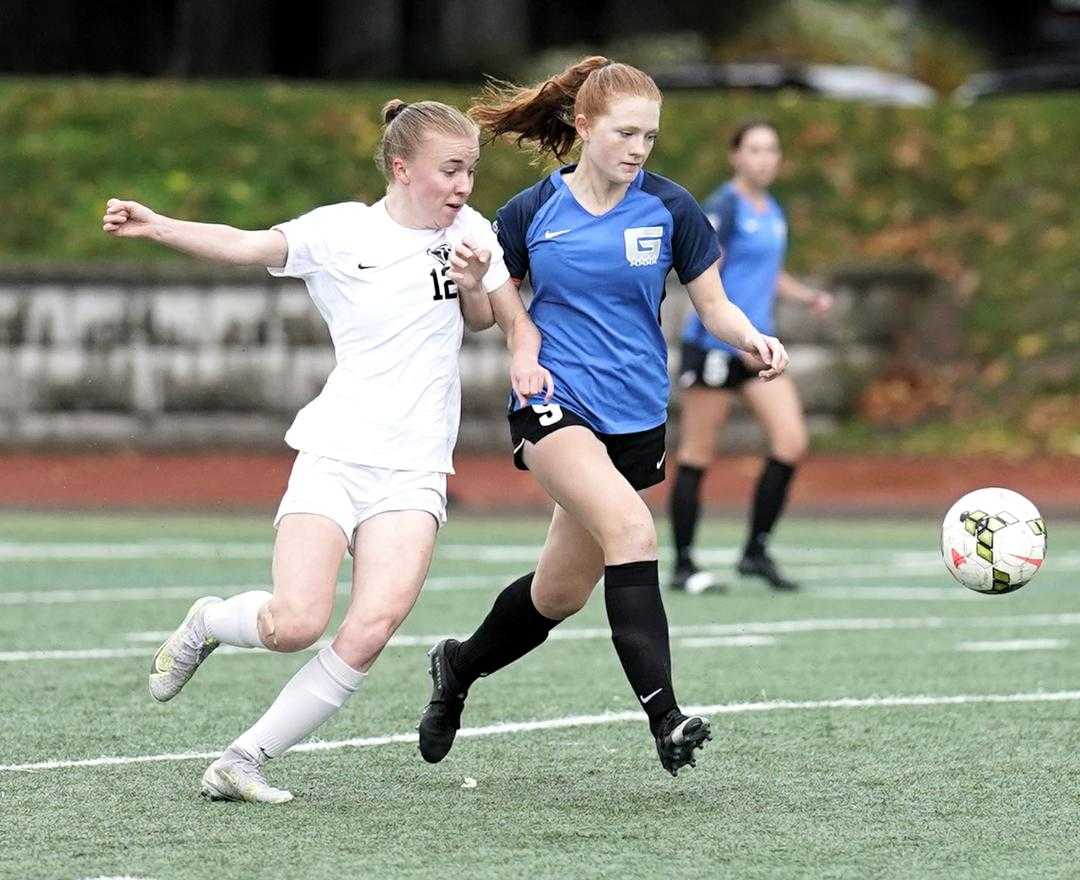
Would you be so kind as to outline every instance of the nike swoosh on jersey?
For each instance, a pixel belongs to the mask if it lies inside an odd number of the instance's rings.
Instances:
[[[662,686],[651,693],[647,696],[643,697],[639,695],[640,700],[643,705],[648,703],[649,701],[663,690]]]
[[[569,229],[562,229],[564,230],[546,231],[544,232],[545,239],[553,239],[565,234],[572,230]]]

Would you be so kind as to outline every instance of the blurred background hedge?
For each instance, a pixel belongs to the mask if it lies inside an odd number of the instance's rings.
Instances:
[[[948,363],[909,363],[870,390],[839,443],[913,451],[1048,450],[1080,454],[1080,264],[1077,247],[1080,230],[1080,96],[1063,94],[993,100],[966,109],[943,103],[929,109],[904,109],[832,102],[795,93],[680,92],[666,96],[661,137],[649,167],[675,179],[701,198],[727,177],[726,138],[738,121],[764,116],[778,124],[786,150],[785,169],[774,190],[788,211],[791,228],[790,269],[823,277],[839,265],[916,264],[932,269],[959,310],[957,356]],[[131,197],[172,215],[258,229],[327,202],[379,198],[384,184],[370,159],[379,133],[378,108],[389,96],[438,98],[464,107],[470,93],[459,88],[392,84],[353,86],[0,79],[0,264],[183,260],[163,249],[130,244],[122,249],[99,231],[102,206],[109,195]],[[472,204],[488,215],[542,172],[514,148],[498,145],[485,150]]]

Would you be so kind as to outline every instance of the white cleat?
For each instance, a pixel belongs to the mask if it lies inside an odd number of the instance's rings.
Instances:
[[[711,590],[715,583],[714,575],[707,571],[697,571],[690,575],[685,582],[685,591],[691,595],[699,595]]]
[[[149,690],[155,701],[164,702],[175,697],[192,676],[198,667],[220,643],[205,633],[202,611],[207,605],[222,601],[219,597],[202,597],[193,604],[181,624],[160,647],[154,656],[149,677]]]
[[[212,801],[236,801],[256,803],[280,804],[293,800],[292,792],[272,787],[263,774],[261,765],[244,752],[230,747],[225,753],[208,767],[202,778],[201,795]]]

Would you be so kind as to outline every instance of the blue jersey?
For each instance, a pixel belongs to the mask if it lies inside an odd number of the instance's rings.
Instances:
[[[660,326],[660,306],[664,296],[666,276],[673,267],[683,283],[696,279],[719,259],[720,251],[713,228],[693,197],[683,188],[661,176],[640,170],[621,202],[601,216],[592,215],[580,205],[562,177],[575,166],[563,167],[509,201],[497,214],[496,229],[510,276],[519,280],[530,277],[534,295],[529,311],[543,338],[538,362],[552,373],[556,385],[552,401],[576,413],[601,434],[622,434],[654,428],[665,422],[669,390],[666,342]],[[529,403],[544,403],[541,394]]]
[[[723,283],[729,299],[743,310],[756,328],[763,333],[775,336],[773,311],[778,277],[782,269],[787,244],[787,226],[783,212],[776,200],[766,194],[766,206],[761,212],[729,181],[713,193],[704,204],[705,211],[716,230],[717,238],[724,252],[720,270]],[[695,312],[691,312],[684,327],[683,340],[707,349],[736,350],[709,333]]]

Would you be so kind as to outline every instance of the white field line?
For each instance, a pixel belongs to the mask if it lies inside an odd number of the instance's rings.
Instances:
[[[234,559],[270,559],[271,544],[264,542],[204,542],[200,541],[180,542],[171,542],[121,543],[30,542],[24,543],[0,542],[0,560],[101,560],[112,561],[154,558]]]
[[[156,541],[127,543],[67,542],[0,542],[0,559],[13,560],[71,559],[115,561],[127,559],[166,558],[223,559],[270,559],[271,542]],[[778,547],[777,554],[782,560],[792,563],[845,563],[855,558],[902,567],[940,564],[940,554],[935,550],[885,550],[878,547],[822,548]],[[523,563],[536,561],[541,544],[443,544],[436,549],[437,559],[460,561]],[[711,564],[734,564],[738,558],[738,551],[732,547],[701,547],[695,553],[701,561]],[[1053,562],[1072,570],[1080,566],[1080,552],[1051,555]],[[660,556],[671,557],[670,548],[663,547]]]
[[[960,643],[957,647],[957,651],[980,652],[1047,650],[1054,650],[1063,648],[1068,644],[1068,640],[1047,638],[1048,639],[1021,639],[990,641],[972,641]]]
[[[751,647],[770,646],[777,643],[777,639],[773,636],[757,635],[740,635],[738,636],[726,636],[683,638],[678,640],[677,645],[684,648],[737,647]]]
[[[248,586],[229,585],[219,586],[178,586],[156,587],[52,589],[0,592],[0,605],[41,605],[144,601],[191,598],[220,591],[230,594],[252,589],[266,589],[266,583]]]
[[[270,558],[271,542],[155,541],[126,543],[100,542],[0,542],[0,559],[16,560],[71,559],[95,560],[142,559],[160,557],[171,558],[222,559]],[[541,548],[541,544],[444,544],[437,548],[436,556],[444,560],[518,563],[535,561]],[[857,555],[865,558],[866,548],[808,548],[790,547],[783,551],[783,558],[805,562],[839,562]],[[734,563],[738,557],[734,548],[700,548],[698,552],[703,560],[712,563]],[[927,556],[937,558],[937,553],[928,554],[915,551],[882,551],[878,548],[877,552],[902,564],[907,561],[925,562]]]
[[[809,586],[802,594],[814,599],[841,600],[922,601],[978,601],[979,595],[958,585],[954,587],[937,587],[843,586],[837,587]]]
[[[175,599],[192,599],[204,595],[213,594],[225,597],[253,589],[268,589],[268,581],[250,584],[210,585],[203,584],[144,587],[89,587],[54,589],[50,588],[0,591],[0,606],[43,605],[149,601]],[[868,586],[860,585],[838,586],[819,586],[811,583],[804,592],[807,597],[822,599],[862,599],[890,601],[954,601],[978,598],[976,594],[958,587]],[[483,590],[506,584],[508,575],[491,574],[486,575],[440,576],[429,578],[424,587],[425,591]],[[827,576],[808,575],[792,567],[788,572],[800,580],[846,580],[850,573],[839,571]],[[882,580],[899,577],[910,581],[910,574],[892,575],[879,572],[877,577]],[[341,581],[338,586],[338,594],[349,594],[350,582]]]
[[[1080,613],[1063,613],[981,617],[863,618],[815,618],[771,621],[671,626],[669,632],[672,638],[768,636],[800,633],[947,629],[954,628],[1044,627],[1080,625]],[[19,662],[53,660],[126,658],[146,655],[145,649],[136,647],[0,652],[0,662]],[[610,630],[605,627],[554,628],[548,638],[552,640],[589,640],[610,638]],[[388,643],[388,647],[429,647],[440,639],[452,636],[463,638],[463,634],[443,633],[424,635],[394,635]],[[163,640],[169,632],[130,633],[138,641],[155,642]],[[215,653],[229,655],[261,650],[224,646]],[[308,650],[316,650],[330,643],[323,639]]]
[[[125,875],[121,876],[113,876],[89,878],[81,878],[81,880],[149,880],[149,878],[141,878]]]
[[[101,602],[150,601],[161,599],[175,599],[194,598],[204,595],[220,595],[225,597],[250,590],[270,588],[267,582],[245,585],[197,585],[154,587],[51,589],[0,592],[0,605],[72,604]],[[424,587],[425,591],[438,591],[484,589],[504,584],[508,578],[502,575],[479,575],[475,576],[443,576],[429,578]],[[350,582],[343,581],[338,584],[337,594],[348,594],[351,588]]]
[[[777,711],[812,711],[834,709],[919,708],[923,707],[1054,702],[1074,702],[1080,700],[1080,691],[1058,691],[1003,694],[923,695],[833,699],[814,701],[768,701],[749,703],[731,703],[685,707],[687,713],[711,716]],[[507,722],[458,730],[458,737],[473,738],[546,730],[594,726],[641,720],[646,716],[639,710],[591,715],[582,715],[533,721]],[[0,765],[0,772],[29,772],[50,770],[215,759],[221,752],[209,751],[132,756],[117,756],[70,760],[53,760],[29,763]],[[415,743],[417,739],[415,732],[372,737],[302,743],[292,748],[292,752],[318,752],[352,748],[374,747],[396,743]]]

